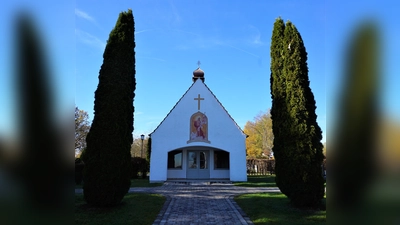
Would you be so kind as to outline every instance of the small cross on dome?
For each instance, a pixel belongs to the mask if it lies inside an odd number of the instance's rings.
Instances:
[[[193,77],[192,79],[194,83],[197,79],[201,79],[204,83],[204,71],[200,69],[200,64],[201,64],[199,60],[197,63],[198,64],[198,68],[194,71],[193,72]]]

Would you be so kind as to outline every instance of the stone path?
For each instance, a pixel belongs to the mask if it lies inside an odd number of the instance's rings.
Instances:
[[[240,208],[232,198],[236,195],[248,193],[273,192],[280,192],[278,188],[248,188],[235,186],[232,184],[213,184],[209,185],[205,184],[182,184],[166,183],[162,186],[154,188],[131,188],[128,192],[136,192],[155,193],[164,195],[168,199],[152,225],[186,224],[230,224],[253,224],[251,221]]]
[[[236,224],[253,224],[250,220],[233,199],[234,196],[242,194],[251,193],[274,192],[280,192],[278,188],[263,187],[259,188],[250,188],[234,186],[233,184],[225,184],[219,183],[215,184],[197,183],[185,184],[165,182],[163,186],[150,188],[130,188],[129,192],[134,194],[135,192],[162,194],[166,197],[166,201],[164,205],[153,224],[154,225],[179,225],[216,224],[221,225],[225,224],[229,225]],[[74,193],[82,193],[82,189],[76,189]]]

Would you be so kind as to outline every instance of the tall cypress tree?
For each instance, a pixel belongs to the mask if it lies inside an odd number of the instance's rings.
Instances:
[[[15,170],[11,175],[15,175],[17,180],[16,184],[21,184],[23,188],[17,186],[16,190],[24,190],[22,195],[17,194],[12,196],[17,197],[15,202],[17,207],[21,207],[26,217],[20,218],[4,214],[7,218],[2,217],[2,221],[13,221],[15,223],[31,223],[31,221],[42,221],[43,212],[45,212],[46,216],[55,213],[58,215],[64,215],[65,207],[67,194],[65,191],[67,177],[63,156],[63,146],[60,141],[59,131],[54,122],[53,108],[54,106],[52,87],[49,81],[52,76],[48,67],[47,56],[44,52],[45,46],[32,16],[26,12],[21,12],[15,17],[16,52],[15,57],[16,85],[17,102],[19,118],[19,123],[21,151],[16,159]],[[49,223],[58,224],[65,222],[64,218],[56,218],[62,221],[52,221],[53,219],[47,220]],[[0,185],[4,185],[2,181]]]
[[[287,117],[285,107],[286,107],[285,102],[285,84],[286,80],[283,76],[284,51],[283,50],[284,33],[285,27],[284,21],[280,18],[275,21],[272,35],[270,51],[271,61],[271,69],[270,86],[272,101],[271,114],[273,134],[274,134],[273,146],[273,150],[276,164],[275,169],[276,177],[276,181],[279,187],[281,182],[279,178],[284,177],[285,173],[285,153],[284,149],[285,139],[284,130],[280,129],[283,127]],[[284,187],[281,187],[281,192],[286,193]]]
[[[84,177],[84,198],[90,204],[98,206],[109,206],[118,204],[129,190],[130,184],[130,148],[133,140],[132,136],[133,128],[133,116],[134,110],[133,103],[136,80],[135,82],[134,21],[132,12],[129,8],[128,12],[121,12],[114,28],[111,32],[103,55],[103,62],[99,74],[99,83],[95,93],[94,112],[94,119],[90,130],[87,136],[87,144]]]
[[[340,120],[336,123],[336,129],[334,133],[334,137],[331,166],[333,172],[330,178],[333,184],[332,194],[333,198],[332,205],[334,210],[341,210],[345,212],[350,208],[359,207],[361,204],[370,183],[377,170],[374,158],[377,144],[377,120],[379,113],[379,86],[380,82],[379,75],[380,68],[379,61],[379,40],[378,29],[374,23],[367,22],[356,29],[348,44],[349,44],[347,51],[343,58],[345,60],[344,81],[344,86],[340,93],[341,93],[338,112]]]
[[[276,162],[276,181],[278,186],[284,194],[288,196],[294,205],[300,207],[317,207],[324,195],[324,182],[321,167],[323,158],[321,141],[322,137],[322,132],[316,121],[317,117],[315,111],[316,107],[314,97],[309,85],[307,58],[307,53],[302,39],[300,34],[294,25],[288,21],[285,26],[283,37],[283,43],[280,47],[283,54],[279,56],[279,61],[283,60],[283,66],[279,68],[281,70],[275,74],[280,76],[278,85],[272,85],[272,92],[281,94],[272,95],[273,102],[278,99],[279,104],[273,104],[274,110],[273,123],[275,117],[274,134],[279,137],[274,144],[274,151]],[[273,75],[271,81],[275,82],[276,78]],[[271,58],[271,63],[275,60]]]

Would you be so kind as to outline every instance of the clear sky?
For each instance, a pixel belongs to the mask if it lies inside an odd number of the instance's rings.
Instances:
[[[270,84],[270,65],[269,50],[273,24],[276,18],[280,16],[285,20],[290,19],[301,32],[309,54],[309,62],[311,84],[318,106],[318,123],[325,130],[324,19],[324,5],[319,3],[308,7],[304,5],[299,7],[289,1],[276,4],[268,4],[265,0],[250,3],[243,1],[138,1],[115,4],[115,3],[94,4],[90,1],[76,3],[76,38],[77,43],[76,86],[76,103],[79,108],[92,112],[93,104],[93,93],[97,86],[99,69],[102,62],[102,55],[109,32],[115,24],[119,12],[131,8],[135,17],[136,65],[136,73],[137,85],[135,101],[135,135],[148,134],[154,130],[192,83],[192,73],[197,67],[197,61],[201,61],[201,67],[205,72],[205,82],[239,125],[243,128],[246,122],[253,119],[260,111],[265,111],[271,107]]]
[[[369,15],[378,21],[382,32],[384,67],[383,107],[387,113],[398,118],[400,114],[400,101],[397,99],[400,81],[397,55],[400,50],[400,38],[396,3],[389,4],[371,3],[349,3],[345,1],[296,1],[292,0],[278,1],[209,0],[199,1],[160,0],[110,1],[79,0],[81,1],[46,1],[24,2],[20,4],[5,2],[1,17],[5,22],[0,25],[1,33],[12,34],[12,23],[16,10],[24,6],[33,12],[48,48],[48,55],[55,75],[52,81],[55,95],[57,112],[65,114],[75,98],[75,105],[88,112],[91,121],[93,117],[94,93],[97,87],[99,70],[103,60],[102,56],[109,33],[113,28],[120,12],[131,8],[135,18],[136,86],[134,128],[134,135],[147,134],[152,132],[182,96],[192,83],[192,73],[197,67],[197,62],[201,61],[201,69],[205,71],[205,82],[242,129],[246,122],[253,119],[259,112],[268,110],[271,106],[270,85],[270,43],[274,21],[278,17],[293,22],[301,34],[308,53],[309,80],[317,105],[318,122],[323,131],[324,142],[326,138],[327,110],[335,107],[335,97],[343,82],[340,75],[344,49],[346,41],[359,21]],[[0,40],[2,47],[0,55],[0,65],[2,69],[0,76],[0,134],[12,132],[15,122],[15,98],[12,87],[12,45],[12,35],[1,35]]]

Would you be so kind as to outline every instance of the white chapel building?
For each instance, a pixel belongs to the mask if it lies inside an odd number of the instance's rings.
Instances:
[[[150,135],[151,139],[150,176],[150,182],[162,182],[170,180],[205,180],[209,181],[216,180],[241,181],[247,181],[246,164],[246,148],[245,143],[246,135],[229,114],[204,82],[204,71],[199,68],[193,72],[193,83],[164,119]]]

